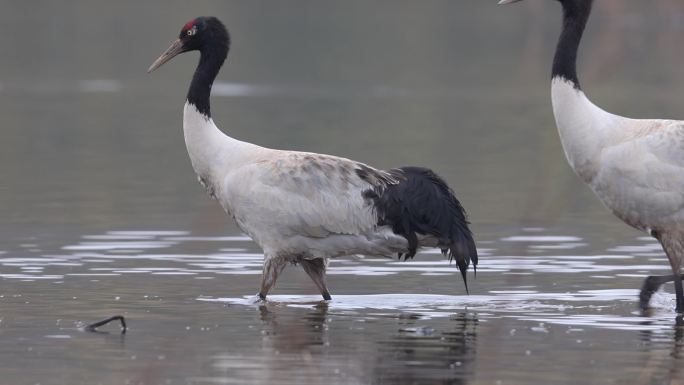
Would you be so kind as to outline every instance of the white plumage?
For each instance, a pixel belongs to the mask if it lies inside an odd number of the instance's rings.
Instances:
[[[267,259],[287,251],[287,255],[307,255],[318,258],[325,258],[357,254],[365,254],[391,256],[407,250],[407,240],[391,232],[387,226],[377,226],[378,218],[376,211],[363,196],[363,192],[375,186],[359,178],[355,170],[369,166],[347,159],[321,154],[270,149],[239,141],[223,134],[214,124],[212,119],[201,114],[193,104],[186,103],[184,111],[184,130],[187,148],[193,167],[207,190],[235,220],[241,228],[264,249]],[[399,182],[387,172],[374,170],[380,176],[394,183]]]
[[[554,112],[564,150],[570,164],[583,181],[588,184],[606,206],[617,216],[635,228],[646,231],[654,229],[678,229],[684,221],[684,122],[669,120],[642,120],[625,118],[605,112],[591,103],[581,90],[575,89],[572,84],[560,78],[555,78],[552,87]]]

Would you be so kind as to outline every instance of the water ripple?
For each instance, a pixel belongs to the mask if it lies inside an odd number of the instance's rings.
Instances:
[[[480,261],[474,295],[461,296],[425,294],[335,295],[330,309],[341,311],[404,312],[428,318],[447,317],[455,311],[466,309],[503,317],[513,316],[519,319],[554,324],[623,329],[659,329],[659,323],[644,326],[639,323],[642,318],[631,315],[622,317],[608,316],[616,306],[635,306],[637,291],[633,289],[606,290],[602,285],[609,279],[615,284],[620,279],[636,281],[649,274],[668,271],[669,267],[663,258],[642,258],[640,253],[662,253],[651,238],[639,238],[631,245],[620,245],[601,253],[580,253],[588,244],[580,237],[568,235],[546,235],[544,229],[536,229],[534,235],[501,237],[499,241],[482,240],[488,248],[480,248],[481,254],[488,256]],[[24,244],[22,253],[0,251],[1,278],[28,282],[40,280],[59,282],[82,279],[115,280],[127,279],[190,280],[197,282],[233,275],[235,281],[241,276],[260,276],[264,256],[246,235],[210,236],[182,231],[140,231],[126,230],[84,235],[76,242],[59,247],[57,252],[37,253],[30,250],[45,248],[39,241]],[[414,260],[409,261],[372,257],[352,257],[332,260],[327,273],[332,277],[354,277],[380,287],[395,287],[399,274],[416,281],[415,291],[421,291],[428,280],[450,280],[458,275],[458,268],[443,257],[438,249],[422,251]],[[274,295],[269,300],[296,307],[306,307],[318,302],[319,296],[298,296]],[[657,292],[652,300],[659,312],[671,317],[672,295]],[[237,305],[249,305],[250,297],[224,298],[202,297],[201,301],[214,301]],[[535,254],[527,255],[504,255],[511,242],[522,244]],[[594,280],[599,290],[576,290],[580,281],[583,288],[589,287],[585,280]],[[259,279],[246,277],[240,284],[257,284]],[[573,288],[574,291],[548,290],[562,287]],[[481,294],[486,286],[492,289],[485,295]]]
[[[609,314],[618,302],[633,304],[639,291],[632,289],[611,289],[609,290],[587,290],[552,293],[527,290],[493,291],[488,295],[455,296],[451,295],[415,294],[335,295],[332,301],[325,303],[330,311],[343,312],[348,315],[360,312],[367,315],[369,311],[374,311],[376,315],[390,315],[395,313],[377,313],[377,311],[405,312],[414,314],[426,319],[448,317],[459,311],[481,312],[480,316],[491,318],[500,317],[512,317],[522,320],[561,325],[581,326],[622,330],[636,330],[667,331],[671,330],[672,306],[673,297],[659,292],[654,300],[654,305],[658,313],[655,317],[628,316]],[[296,308],[316,308],[321,302],[318,295],[270,295],[268,302]],[[235,298],[214,298],[205,296],[196,299],[200,301],[223,303],[235,306],[262,306],[254,295]]]

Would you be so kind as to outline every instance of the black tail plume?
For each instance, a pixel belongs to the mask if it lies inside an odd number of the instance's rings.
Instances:
[[[445,181],[429,169],[416,167],[404,167],[387,171],[398,179],[399,183],[382,186],[373,195],[380,225],[391,225],[394,232],[405,237],[409,245],[409,252],[404,255],[404,260],[415,257],[418,247],[418,238],[416,234],[434,236],[438,241],[438,245],[442,250],[443,254],[456,263],[464,280],[467,293],[468,289],[466,273],[472,260],[476,272],[478,256],[474,240],[469,227],[466,212]]]

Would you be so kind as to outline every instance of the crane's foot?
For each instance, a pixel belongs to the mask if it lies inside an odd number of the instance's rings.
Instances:
[[[650,308],[649,304],[652,296],[659,288],[662,284],[662,280],[660,276],[650,276],[645,279],[640,292],[639,297],[639,306],[641,311],[644,312],[648,311]]]
[[[650,308],[649,303],[652,296],[660,287],[663,284],[669,282],[674,281],[676,296],[676,312],[680,314],[684,314],[684,291],[682,287],[682,277],[678,275],[666,275],[662,276],[650,276],[645,279],[639,295],[639,306],[642,312],[647,312]]]
[[[676,303],[677,301],[676,309],[676,313],[680,314],[684,313],[684,287],[682,283],[682,278],[680,274],[677,274],[674,278],[674,283],[676,295]]]
[[[332,298],[328,291],[327,290],[323,292],[322,293],[323,299],[327,301],[330,301]]]
[[[684,314],[684,298],[677,298],[677,304],[675,309],[676,313],[677,313],[680,315]]]

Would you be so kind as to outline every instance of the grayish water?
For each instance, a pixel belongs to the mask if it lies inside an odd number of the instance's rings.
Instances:
[[[654,295],[655,314],[645,318],[636,311],[636,293],[645,275],[667,273],[669,267],[657,243],[614,219],[574,176],[565,162],[550,111],[548,75],[561,12],[553,1],[531,0],[518,6],[496,7],[492,1],[296,1],[40,2],[1,1],[0,111],[0,384],[319,384],[416,383],[538,384],[615,383],[656,384],[682,382],[683,329],[674,317],[672,293]],[[336,260],[331,264],[329,282],[334,301],[321,303],[313,285],[299,268],[288,267],[266,305],[253,302],[260,275],[261,251],[232,224],[196,183],[185,151],[181,129],[181,109],[196,57],[187,54],[150,76],[144,71],[190,18],[204,14],[219,15],[233,32],[233,50],[214,90],[213,111],[217,124],[235,137],[270,147],[324,152],[356,159],[384,168],[410,164],[430,166],[447,179],[469,212],[483,258],[467,297],[455,268],[430,250],[408,263],[373,258]],[[679,1],[600,0],[587,32],[580,67],[584,87],[596,103],[613,112],[639,117],[682,118],[684,5]],[[131,329],[123,336],[112,324],[101,334],[80,332],[82,325],[116,314],[126,315]]]

